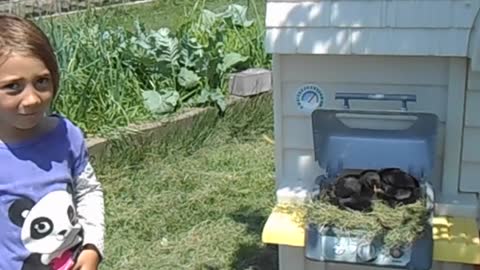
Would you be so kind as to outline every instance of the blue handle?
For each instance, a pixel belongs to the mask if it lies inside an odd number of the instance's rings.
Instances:
[[[402,94],[383,94],[361,93],[336,93],[335,99],[344,99],[344,106],[346,109],[350,109],[350,105],[349,100],[366,100],[389,101],[402,101],[402,106],[401,111],[408,111],[407,104],[409,102],[416,102],[416,95]]]

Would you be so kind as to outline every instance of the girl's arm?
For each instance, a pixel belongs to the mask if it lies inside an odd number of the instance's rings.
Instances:
[[[101,260],[104,256],[104,236],[105,232],[104,209],[104,203],[103,190],[101,184],[97,179],[93,168],[89,162],[88,162],[83,171],[74,181],[75,185],[75,198],[79,223],[83,226],[84,236],[83,247],[89,248],[94,247],[99,254],[98,254]]]

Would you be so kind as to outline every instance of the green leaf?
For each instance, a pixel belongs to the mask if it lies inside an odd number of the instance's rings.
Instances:
[[[162,28],[157,31],[152,31],[149,37],[153,39],[155,43],[156,49],[159,55],[157,59],[160,61],[164,61],[175,67],[178,66],[178,62],[180,55],[179,41],[171,32],[168,28]]]
[[[149,111],[155,114],[160,114],[174,111],[180,97],[177,91],[172,90],[170,91],[166,91],[162,94],[156,91],[152,90],[143,91],[142,94],[144,101],[145,105]]]
[[[248,56],[243,56],[237,53],[229,53],[225,55],[223,59],[223,63],[219,66],[220,71],[225,72],[237,64],[245,61],[248,60]]]
[[[181,53],[181,57],[178,62],[184,67],[196,70],[197,74],[200,74],[202,65],[205,61],[204,56],[205,53],[202,46],[196,38],[192,37],[188,34],[186,34],[180,39],[182,48]]]
[[[200,94],[194,97],[187,102],[190,105],[196,106],[199,105],[210,104],[214,104],[219,107],[219,108],[222,112],[225,111],[227,105],[226,102],[225,97],[220,88],[215,89],[217,90],[212,91],[212,90],[207,88],[203,88]]]
[[[193,88],[198,85],[200,81],[200,77],[194,72],[183,67],[182,67],[179,74],[178,75],[178,83],[183,87],[187,89],[189,89]]]
[[[205,31],[211,29],[215,24],[217,20],[217,15],[213,12],[207,9],[203,9],[200,15],[199,26],[200,29]]]
[[[210,96],[211,94],[209,90],[205,88],[203,90],[202,88],[201,94],[197,96],[197,98],[195,100],[196,103],[199,104],[204,104],[210,101]]]
[[[219,108],[223,112],[225,111],[227,106],[225,98],[225,96],[221,95],[217,96],[215,96],[216,98],[214,100]]]
[[[210,100],[218,106],[222,112],[226,110],[226,106],[227,106],[225,98],[225,96],[220,88],[216,88],[214,92],[210,93]]]
[[[235,4],[233,4],[228,6],[227,10],[221,15],[223,15],[222,17],[226,19],[229,18],[231,19],[233,24],[237,26],[248,27],[250,27],[255,22],[252,20],[248,20],[247,15],[247,7],[241,5]]]

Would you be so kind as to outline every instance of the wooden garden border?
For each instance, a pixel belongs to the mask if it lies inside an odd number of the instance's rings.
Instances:
[[[127,127],[121,129],[133,130],[135,131],[128,135],[131,136],[135,139],[139,139],[143,137],[161,136],[164,130],[170,127],[182,125],[184,128],[188,128],[192,127],[194,123],[194,119],[208,112],[211,112],[218,109],[211,107],[206,107],[204,108],[196,108],[186,109],[177,113],[173,114],[165,119],[162,120],[127,126]],[[102,155],[111,141],[109,138],[97,137],[86,138],[90,156],[97,157]],[[249,98],[233,96],[230,96],[227,101],[227,107],[241,102],[246,102]]]

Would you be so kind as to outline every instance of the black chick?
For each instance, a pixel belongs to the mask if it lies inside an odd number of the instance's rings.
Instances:
[[[373,192],[372,196],[375,194],[380,187],[381,183],[381,179],[379,174],[378,171],[374,170],[364,170],[360,175],[360,182],[361,182],[367,186],[367,188]]]
[[[414,177],[407,173],[397,168],[387,168],[379,171],[380,179],[380,187],[381,191],[378,196],[392,207],[402,203],[403,205],[415,203],[420,197],[420,189],[418,180]]]
[[[364,181],[365,180],[357,175],[348,174],[342,177],[338,178],[333,187],[333,202],[337,205],[342,208],[347,208],[358,211],[371,211],[372,201],[372,197],[374,193],[373,189],[369,188],[368,184]]]

